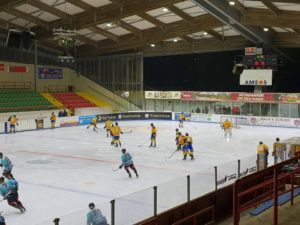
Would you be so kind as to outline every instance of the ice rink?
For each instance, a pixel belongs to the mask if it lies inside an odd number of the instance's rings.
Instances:
[[[110,147],[110,140],[107,136],[102,124],[98,125],[100,129],[97,133],[89,130],[84,126],[25,132],[0,135],[1,151],[10,158],[14,165],[13,173],[19,184],[19,191],[20,199],[28,211],[22,214],[17,210],[7,205],[6,201],[2,201],[0,210],[5,217],[8,225],[22,225],[53,224],[46,222],[56,217],[72,214],[80,217],[83,222],[77,220],[78,224],[84,224],[85,214],[88,210],[88,202],[95,202],[98,206],[115,198],[123,196],[175,179],[184,177],[189,174],[197,172],[238,159],[242,159],[251,155],[255,155],[258,142],[262,141],[271,147],[276,137],[287,138],[299,135],[299,129],[242,126],[241,129],[233,129],[233,137],[229,139],[223,137],[223,132],[219,124],[188,122],[179,130],[190,133],[194,141],[195,158],[194,162],[189,160],[183,161],[181,152],[176,152],[172,158],[167,158],[175,149],[175,130],[179,123],[175,121],[119,121],[119,124],[124,132],[132,130],[132,133],[126,133],[121,136],[122,145],[132,154],[134,162],[141,178],[129,178],[124,170],[113,172],[111,168],[117,168],[120,164],[121,148]],[[158,132],[156,148],[149,148],[150,126],[152,122],[156,125]],[[176,193],[176,185],[167,187],[170,191]],[[117,222],[116,225],[130,225],[128,222]],[[123,217],[130,213],[130,209],[125,209]],[[72,225],[62,223],[60,225]]]

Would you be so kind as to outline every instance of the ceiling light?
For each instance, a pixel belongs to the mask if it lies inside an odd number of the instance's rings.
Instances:
[[[203,35],[205,35],[205,36],[209,34],[206,32],[204,32]]]
[[[168,9],[164,7],[163,10],[164,12],[168,12],[169,10]]]
[[[265,28],[267,27],[263,28],[263,29],[265,32],[269,31],[269,28]]]
[[[106,26],[108,27],[112,27],[112,24],[111,23],[107,23]]]
[[[174,42],[178,42],[178,40],[176,38],[172,41]]]
[[[155,47],[155,44],[152,44],[149,46],[154,47]]]
[[[229,3],[232,7],[233,6],[235,5],[235,1],[229,1]]]

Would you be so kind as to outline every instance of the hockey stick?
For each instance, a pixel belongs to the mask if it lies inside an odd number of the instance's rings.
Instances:
[[[167,158],[169,159],[178,151],[180,151],[176,149],[173,153],[172,151],[172,154]]]
[[[132,133],[133,130],[129,130],[131,131],[125,131],[122,133],[127,134]]]
[[[113,167],[112,170],[113,171],[115,172],[119,170],[119,167],[115,169]]]
[[[147,138],[142,144],[138,145],[138,147],[142,147],[145,143],[149,141],[149,138]]]

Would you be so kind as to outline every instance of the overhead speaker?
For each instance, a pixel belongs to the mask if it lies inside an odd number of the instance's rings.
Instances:
[[[7,47],[16,48],[20,48],[22,43],[22,32],[18,30],[13,29],[9,29],[7,37],[6,44]]]
[[[35,36],[36,35],[32,32],[28,31],[22,31],[22,47],[25,49],[30,49],[32,45],[32,42]]]

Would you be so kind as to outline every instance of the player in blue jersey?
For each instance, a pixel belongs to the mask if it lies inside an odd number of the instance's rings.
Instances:
[[[0,152],[0,166],[3,167],[3,172],[2,174],[5,178],[10,179],[14,179],[14,178],[11,172],[13,168],[13,165],[8,157],[5,156],[4,157],[2,152]]]
[[[6,199],[9,205],[20,210],[21,212],[22,213],[27,210],[25,208],[19,200],[18,191],[18,185],[17,181],[13,180],[7,180],[6,182],[4,177],[0,177],[0,195],[4,198],[2,199]]]
[[[129,168],[134,171],[134,174],[135,172],[137,178],[139,177],[136,169],[133,163],[133,161],[131,156],[128,152],[127,153],[125,148],[123,148],[122,151],[121,159],[122,163],[119,167],[120,170],[124,165],[124,167],[130,178],[132,177],[130,172],[129,169]]]
[[[95,208],[95,204],[94,203],[90,203],[89,206],[90,211],[87,214],[87,225],[108,225],[107,222],[106,217],[102,215],[102,214],[101,210]]]

